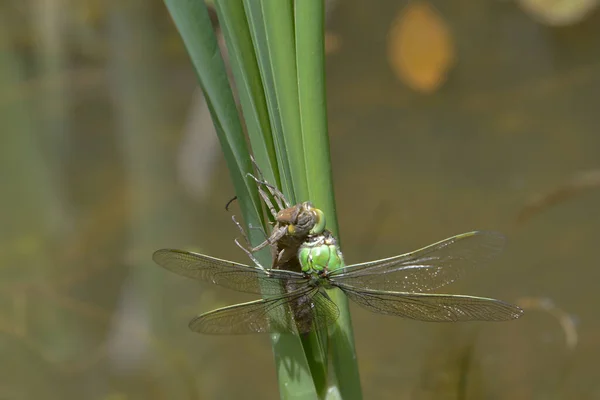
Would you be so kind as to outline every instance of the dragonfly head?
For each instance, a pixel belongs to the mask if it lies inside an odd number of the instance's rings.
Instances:
[[[277,222],[287,225],[287,234],[291,236],[301,236],[316,235],[320,234],[325,230],[326,222],[324,213],[321,210],[314,207],[311,202],[307,201],[279,211],[276,218]]]

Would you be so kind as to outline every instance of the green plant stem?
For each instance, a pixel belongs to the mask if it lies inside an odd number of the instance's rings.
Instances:
[[[298,89],[303,145],[308,186],[308,196],[315,205],[324,211],[327,218],[327,225],[341,243],[338,231],[329,148],[329,139],[327,129],[327,112],[325,78],[324,21],[324,4],[322,0],[305,0],[296,2],[295,17]],[[336,377],[330,384],[337,384],[337,390],[343,399],[360,399],[362,396],[348,301],[345,295],[340,290],[331,292],[331,297],[340,310],[340,316],[331,332],[329,345],[332,356],[332,366]]]
[[[252,170],[247,146],[228,79],[224,63],[219,51],[206,6],[203,1],[187,0],[165,0],[168,9],[182,37],[192,61],[209,107],[239,201],[244,220],[253,226],[265,226],[261,217],[261,208],[255,183],[245,175]],[[290,334],[272,335],[281,399],[313,399],[317,397],[316,391],[309,372],[309,367],[298,338]],[[255,255],[263,265],[270,265],[270,256],[267,248]],[[255,230],[248,230],[250,241],[254,246],[264,238]]]

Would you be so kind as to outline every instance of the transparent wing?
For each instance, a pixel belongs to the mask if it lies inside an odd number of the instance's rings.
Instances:
[[[504,321],[519,318],[524,311],[516,306],[499,300],[474,296],[441,294],[415,293],[383,292],[369,290],[360,292],[348,287],[342,288],[349,298],[368,310],[381,314],[399,316],[416,320],[435,322],[480,321]]]
[[[207,334],[235,334],[258,333],[306,333],[317,327],[321,328],[331,325],[339,316],[339,310],[335,304],[320,292],[318,288],[308,287],[274,298],[260,300],[222,308],[203,314],[190,321],[189,327],[192,331]]]
[[[287,291],[293,291],[309,284],[302,274],[291,271],[281,270],[270,270],[266,271],[261,269],[196,253],[171,249],[157,250],[153,255],[153,260],[162,267],[179,275],[201,281],[208,282],[239,291],[267,295],[277,295],[281,293],[283,283]]]
[[[400,292],[426,292],[444,286],[458,279],[464,271],[486,263],[501,252],[504,246],[505,239],[502,234],[494,232],[476,231],[454,236],[416,251],[389,258],[353,265],[331,272],[329,276],[332,281],[370,290],[380,290]]]

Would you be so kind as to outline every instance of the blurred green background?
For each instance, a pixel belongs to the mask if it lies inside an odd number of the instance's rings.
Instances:
[[[499,298],[522,305],[528,312],[518,321],[507,323],[431,324],[374,315],[353,306],[353,321],[365,399],[600,399],[597,363],[600,352],[599,270],[595,251],[600,239],[600,136],[598,132],[600,94],[600,15],[594,2],[475,0],[451,1],[341,0],[328,4],[328,107],[338,214],[345,256],[349,264],[399,254],[474,228],[503,231],[510,241],[504,255],[492,265],[452,285],[447,291]],[[0,6],[0,399],[187,399],[278,398],[270,344],[267,336],[210,337],[191,333],[185,325],[196,313],[254,298],[171,275],[151,262],[152,251],[165,247],[185,248],[236,261],[248,261],[232,241],[239,234],[224,206],[234,194],[210,118],[182,43],[161,1],[8,0]]]

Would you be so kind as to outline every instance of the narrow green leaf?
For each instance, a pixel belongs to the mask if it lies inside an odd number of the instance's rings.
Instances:
[[[258,198],[256,187],[251,185],[250,180],[244,175],[252,170],[248,150],[232,92],[229,83],[224,63],[220,53],[207,9],[203,1],[185,0],[165,0],[166,5],[181,35],[198,77],[199,83],[203,90],[221,145],[240,204],[241,209],[245,222],[259,227],[263,222],[259,216],[260,204]],[[249,232],[252,238],[253,233]]]
[[[268,100],[269,111],[273,113],[271,121],[276,117],[280,119],[280,126],[273,125],[273,132],[282,180],[282,189],[287,198],[293,203],[308,199],[309,194],[307,188],[300,123],[296,66],[294,22],[292,0],[269,0],[255,1],[247,0],[245,4],[248,15],[252,21],[250,24]],[[315,385],[320,396],[325,396],[328,380],[326,342],[314,332],[307,335],[303,335],[301,339]]]
[[[215,4],[221,28],[227,45],[230,64],[236,84],[236,88],[238,93],[247,130],[254,156],[258,163],[263,166],[262,170],[267,180],[280,187],[280,181],[269,117],[263,85],[258,66],[242,0],[216,0]]]
[[[259,67],[265,93],[271,126],[272,135],[276,150],[276,157],[281,179],[281,189],[288,199],[293,200],[295,196],[291,185],[292,179],[285,144],[283,140],[283,130],[280,112],[278,105],[271,63],[271,58],[265,25],[265,23],[262,12],[262,0],[244,0],[244,5],[257,60]]]
[[[295,1],[295,15],[292,0],[243,0],[243,11],[239,0],[217,0],[218,12],[229,49],[233,72],[240,91],[240,99],[255,153],[269,180],[275,181],[279,170],[282,189],[292,203],[310,198],[327,214],[329,227],[337,233],[329,156],[325,102],[323,58],[323,0]],[[261,208],[254,184],[244,175],[251,170],[247,146],[223,63],[204,2],[195,0],[164,0],[184,40],[206,96],[246,222],[256,226],[262,223]],[[282,398],[315,398],[317,391],[321,397],[326,395],[327,367],[324,343],[318,335],[313,333],[302,338],[303,350],[297,337],[290,335],[272,335]],[[332,335],[333,365],[338,383],[327,393],[339,393],[344,398],[360,398],[360,389],[350,321],[345,297],[332,295],[343,313]],[[257,255],[262,264],[268,265],[271,258],[264,252]],[[263,238],[252,231],[249,238],[255,244]],[[265,114],[265,104],[268,111],[268,124]]]
[[[326,209],[335,215],[335,202],[332,190],[320,191],[319,196],[314,195],[310,187],[332,187],[331,168],[329,160],[330,154],[327,124],[327,110],[325,81],[324,20],[324,0],[303,0],[296,3],[295,24],[296,32],[297,73],[300,119],[304,150],[304,157],[311,159],[305,161],[307,177],[309,183],[309,198],[315,203],[317,207]],[[333,220],[328,226],[337,235],[337,221]]]
[[[325,212],[328,227],[339,240],[329,148],[329,139],[327,127],[327,112],[325,80],[324,21],[324,0],[302,0],[295,3],[296,48],[299,103],[302,133],[309,197],[314,204]],[[340,309],[340,317],[331,333],[329,343],[337,388],[335,392],[340,394],[342,399],[362,399],[361,389],[348,301],[345,295],[340,291],[333,291],[330,296]]]
[[[278,142],[284,146],[280,151],[285,152],[289,161],[289,165],[294,191],[290,199],[293,203],[308,199],[309,193],[306,178],[300,122],[300,112],[298,100],[298,93],[296,67],[295,40],[293,6],[292,0],[263,0],[261,4],[264,18],[267,40],[269,47],[275,93],[270,95],[275,96],[282,123],[282,132],[274,132],[274,134],[282,134],[282,138]]]
[[[246,222],[256,227],[263,223],[255,183],[246,177],[246,173],[251,172],[249,154],[236,106],[229,84],[225,67],[217,45],[217,41],[211,26],[207,9],[203,1],[185,0],[164,0],[183,39],[191,58],[206,98],[239,200],[243,216]],[[288,399],[315,399],[317,395],[309,370],[309,366],[298,337],[289,334],[272,336],[281,398]],[[262,264],[268,266],[271,261],[267,248],[256,256]],[[257,244],[264,238],[254,230],[250,230],[249,235],[252,243]],[[257,144],[268,155],[268,143]],[[232,22],[226,20],[225,25],[231,33],[233,27]],[[295,366],[291,369],[290,362]]]

